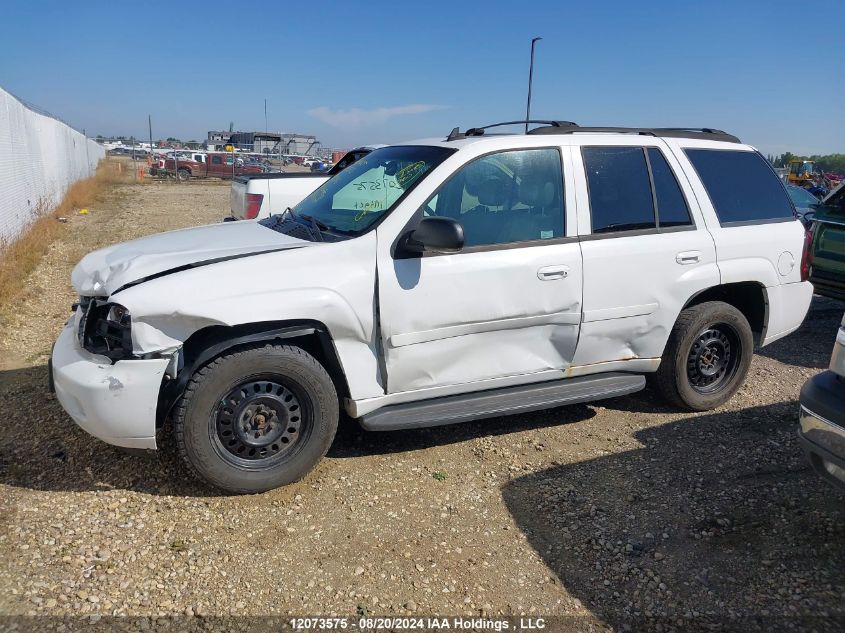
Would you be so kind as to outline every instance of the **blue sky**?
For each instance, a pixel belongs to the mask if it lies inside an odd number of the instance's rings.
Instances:
[[[316,133],[326,147],[407,140],[524,116],[530,37],[542,36],[536,51],[532,116],[572,120],[584,125],[713,126],[732,132],[766,152],[845,153],[845,88],[843,84],[845,1],[818,0],[807,6],[785,1],[531,2],[398,1],[384,2],[222,2],[30,1],[5,5],[0,30],[0,86],[93,134],[147,136],[147,113],[152,115],[154,136],[204,139],[209,129],[263,130],[266,97],[270,130]]]

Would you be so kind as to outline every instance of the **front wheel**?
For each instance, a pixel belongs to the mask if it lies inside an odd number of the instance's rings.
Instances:
[[[189,170],[185,169],[179,169],[177,172],[177,178],[178,180],[183,182],[188,181],[191,175]]]
[[[734,307],[722,302],[714,301],[696,305],[682,311],[671,333],[658,370],[654,376],[655,386],[668,401],[686,410],[703,411],[715,408],[730,399],[743,383],[749,369],[753,352],[753,339],[750,326],[744,315]]]
[[[326,453],[335,435],[339,419],[338,397],[331,378],[316,359],[297,346],[267,345],[236,351],[219,357],[194,374],[175,410],[174,425],[179,451],[193,473],[214,486],[232,493],[258,493],[297,481],[312,469]]]

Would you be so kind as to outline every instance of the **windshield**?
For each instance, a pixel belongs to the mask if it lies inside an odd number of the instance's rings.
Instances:
[[[354,236],[361,234],[390,212],[400,198],[415,187],[429,172],[455,150],[436,146],[392,146],[373,151],[331,178],[292,209],[297,216],[312,219],[327,230],[344,235]]]
[[[806,208],[813,204],[818,204],[820,200],[804,189],[790,184],[787,188],[789,195],[796,207]]]

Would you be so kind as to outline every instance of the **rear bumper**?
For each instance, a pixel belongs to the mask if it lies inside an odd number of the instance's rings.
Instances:
[[[119,361],[112,365],[108,358],[91,354],[80,347],[71,321],[62,331],[55,344],[50,364],[52,381],[58,401],[74,421],[86,432],[110,444],[131,448],[156,449],[156,412],[159,393],[165,369],[169,361],[165,359],[135,360]]]
[[[845,380],[829,370],[815,376],[806,382],[801,391],[799,413],[799,437],[813,469],[821,476],[833,485],[845,490]]]

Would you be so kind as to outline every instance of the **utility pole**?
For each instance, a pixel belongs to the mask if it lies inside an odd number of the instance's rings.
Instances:
[[[155,155],[153,151],[153,140],[151,124],[151,115],[148,114],[149,137],[150,141],[150,154],[153,159],[155,159]]]
[[[265,97],[264,102],[264,107],[265,127],[265,133],[268,132],[268,128],[267,107],[267,100]]]
[[[531,41],[530,66],[529,70],[528,87],[527,104],[526,115],[525,132],[527,135],[528,129],[528,122],[530,119],[530,113],[533,75],[534,57],[535,46],[536,42],[542,39],[542,37],[534,37]]]

